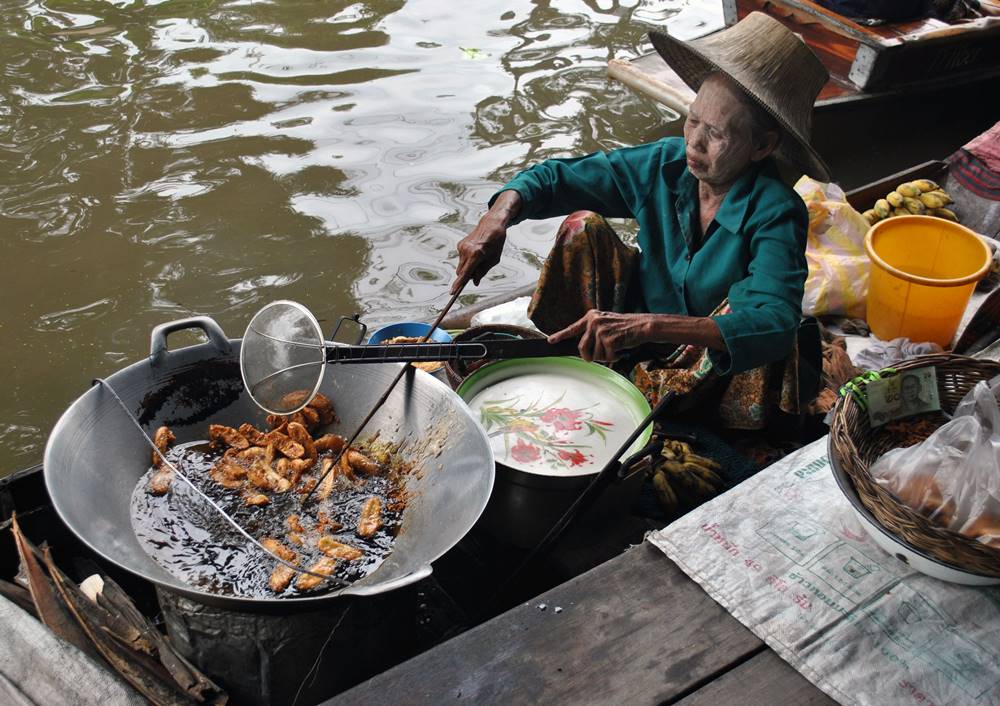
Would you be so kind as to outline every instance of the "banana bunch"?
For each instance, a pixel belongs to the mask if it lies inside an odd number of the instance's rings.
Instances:
[[[872,208],[863,213],[870,226],[886,218],[904,215],[928,215],[958,222],[957,215],[947,207],[953,202],[950,196],[934,182],[928,179],[921,179],[901,184],[882,199],[878,199]]]
[[[724,489],[725,483],[717,473],[721,468],[720,464],[710,459],[695,454],[687,442],[666,439],[659,459],[655,459],[652,481],[657,497],[666,513],[672,517],[691,509],[716,496]]]

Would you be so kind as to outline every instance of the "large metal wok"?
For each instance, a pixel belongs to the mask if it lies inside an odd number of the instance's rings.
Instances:
[[[423,471],[408,478],[407,489],[411,496],[393,550],[377,570],[347,588],[315,597],[258,599],[216,595],[187,584],[164,570],[140,546],[130,522],[130,499],[135,485],[150,465],[150,447],[104,386],[94,386],[75,401],[56,423],[43,456],[45,481],[54,506],[65,523],[90,548],[113,563],[168,590],[203,603],[245,611],[256,607],[297,604],[304,608],[341,595],[372,595],[410,584],[431,574],[430,564],[458,542],[472,527],[488,502],[494,479],[494,459],[488,440],[459,397],[448,386],[428,374],[416,370],[398,386],[365,431],[380,430],[382,440],[408,441],[408,454]],[[239,371],[240,339],[228,339],[214,319],[195,317],[160,325],[151,332],[151,356],[106,378],[149,433],[162,424],[170,425],[180,443],[204,438],[209,422],[236,426],[246,421],[265,427],[264,414],[246,395]],[[401,364],[368,366],[335,366],[327,372],[320,390],[332,400],[342,421],[336,430],[349,433],[388,386]],[[203,329],[210,342],[172,351],[166,346],[169,333],[192,328]]]

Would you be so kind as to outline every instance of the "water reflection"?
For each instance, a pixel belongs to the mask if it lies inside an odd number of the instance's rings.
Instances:
[[[534,160],[654,139],[669,114],[605,78],[606,59],[639,53],[647,26],[663,22],[681,2],[501,1],[462,3],[425,0],[392,2],[143,0],[11,0],[0,5],[0,217],[5,305],[0,310],[3,364],[12,383],[0,403],[0,474],[39,460],[48,428],[91,379],[144,356],[153,325],[196,313],[212,315],[234,337],[263,303],[280,297],[301,300],[328,322],[345,313],[362,312],[370,324],[429,316],[444,303],[455,266],[454,245],[476,221],[498,184]],[[517,287],[534,279],[553,227],[542,222],[513,229],[505,262],[468,299]]]

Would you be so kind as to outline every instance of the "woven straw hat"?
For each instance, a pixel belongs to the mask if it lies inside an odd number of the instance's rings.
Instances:
[[[752,12],[733,26],[699,39],[683,42],[659,31],[651,31],[649,35],[654,47],[667,63],[693,91],[697,91],[705,78],[711,73],[720,72],[732,79],[752,99],[778,121],[785,133],[777,150],[777,156],[814,178],[829,182],[830,171],[821,157],[809,144],[812,111],[816,96],[829,79],[828,71],[806,44],[778,21],[761,12]]]

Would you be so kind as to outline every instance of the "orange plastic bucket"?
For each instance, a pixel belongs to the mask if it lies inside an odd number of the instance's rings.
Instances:
[[[872,264],[867,302],[867,321],[872,332],[884,341],[904,336],[914,341],[932,341],[944,347],[950,346],[976,283],[986,275],[990,265],[990,253],[986,244],[972,231],[956,223],[929,216],[899,216],[880,221],[868,231],[865,241],[866,249]]]

